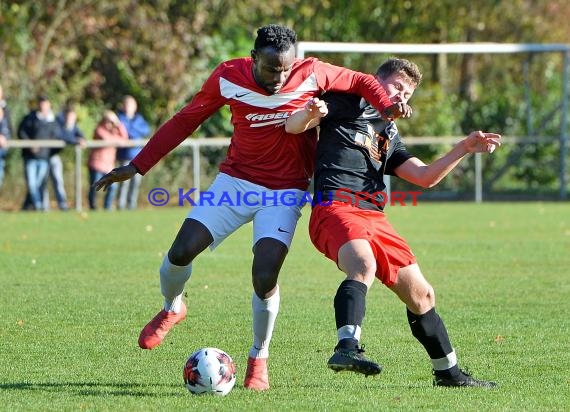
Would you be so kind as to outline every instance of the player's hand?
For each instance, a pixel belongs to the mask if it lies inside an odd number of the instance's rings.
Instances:
[[[393,120],[397,118],[407,118],[411,117],[412,113],[412,108],[408,105],[406,103],[398,102],[387,108],[382,114],[382,118]]]
[[[117,182],[121,182],[130,179],[137,174],[137,170],[134,165],[130,164],[113,169],[97,181],[93,184],[93,188],[97,191],[101,190],[106,191],[108,187],[112,184]]]
[[[463,142],[465,150],[469,153],[493,153],[495,149],[501,145],[501,134],[483,132],[481,131],[474,131],[469,134],[464,140]]]
[[[316,97],[310,99],[305,106],[305,109],[310,119],[321,118],[328,114],[328,108],[326,102]]]

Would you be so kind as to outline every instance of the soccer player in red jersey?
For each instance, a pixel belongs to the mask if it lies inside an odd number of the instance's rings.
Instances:
[[[394,229],[387,220],[383,208],[387,201],[383,176],[389,173],[422,187],[433,187],[443,178],[469,153],[482,152],[492,153],[500,143],[500,135],[494,133],[472,132],[449,151],[428,166],[406,150],[394,122],[386,119],[358,95],[344,93],[329,93],[322,100],[316,99],[309,102],[304,110],[294,114],[286,121],[286,130],[295,133],[320,125],[314,181],[315,197],[309,227],[311,239],[316,248],[337,264],[347,277],[339,286],[334,301],[338,343],[327,367],[337,371],[351,371],[372,376],[381,372],[381,366],[365,357],[360,343],[361,327],[365,312],[366,294],[376,277],[395,293],[406,306],[409,325],[413,335],[424,347],[431,360],[435,386],[495,387],[495,383],[476,379],[460,369],[445,326],[435,309],[434,290],[424,277],[408,244]],[[381,65],[377,72],[378,81],[388,93],[393,102],[407,103],[423,77],[418,66],[408,60],[393,58]]]
[[[164,297],[164,307],[143,329],[139,338],[140,348],[151,349],[160,344],[172,326],[185,318],[187,308],[182,300],[184,287],[192,272],[192,260],[209,246],[212,250],[228,236],[244,224],[253,221],[252,309],[253,315],[253,344],[250,349],[244,387],[256,390],[269,389],[267,368],[268,350],[280,302],[278,275],[293,237],[305,193],[312,175],[317,136],[315,130],[293,135],[285,131],[285,121],[293,112],[301,110],[310,99],[330,91],[349,92],[363,96],[378,110],[393,117],[408,117],[412,112],[406,104],[393,104],[373,76],[325,63],[314,58],[299,59],[295,57],[296,33],[288,28],[277,24],[259,28],[251,57],[233,59],[222,63],[216,68],[190,103],[159,128],[151,139],[129,165],[114,169],[94,184],[98,191],[112,184],[132,178],[136,173],[145,174],[168,153],[193,133],[200,124],[224,105],[230,106],[234,131],[226,158],[208,192],[234,200],[224,202],[199,204],[191,209],[160,268],[161,291]]]

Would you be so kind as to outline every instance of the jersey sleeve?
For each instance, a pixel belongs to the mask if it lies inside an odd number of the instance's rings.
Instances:
[[[397,168],[410,158],[415,157],[410,153],[408,152],[405,145],[400,138],[396,138],[398,139],[394,142],[395,146],[393,151],[386,163],[385,174],[392,175],[396,176],[395,169]]]
[[[143,175],[161,160],[167,154],[179,145],[199,127],[202,122],[203,122],[226,103],[226,99],[220,93],[220,77],[224,65],[220,65],[205,82],[200,90],[187,105],[161,126],[150,139],[135,158],[132,160],[132,164],[136,167],[139,173]]]
[[[317,76],[317,81],[319,86],[324,92],[331,91],[351,93],[357,94],[365,99],[381,113],[393,105],[384,89],[373,75],[363,73],[355,71],[342,67],[323,62],[319,60],[315,60],[315,66],[314,70]]]

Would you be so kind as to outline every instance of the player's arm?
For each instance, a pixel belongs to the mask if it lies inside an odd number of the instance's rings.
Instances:
[[[436,160],[432,164],[427,165],[417,157],[413,157],[409,159],[395,169],[395,173],[398,177],[424,188],[429,188],[436,185],[457,166],[462,159],[469,153],[475,153],[479,152],[488,153],[492,153],[496,147],[501,146],[501,136],[498,134],[479,131],[475,131],[457,144],[448,152]]]
[[[287,120],[285,124],[285,131],[288,133],[298,134],[303,132],[320,124],[321,119],[328,114],[328,109],[325,101],[321,100],[318,98],[314,98],[309,100],[303,109],[292,114]]]
[[[384,118],[391,119],[402,117],[410,117],[412,113],[411,107],[404,103],[392,103],[388,95],[384,89],[373,75],[363,73],[351,70],[346,68],[325,63],[317,60],[315,70],[319,84],[325,92],[332,91],[358,94],[375,107]]]

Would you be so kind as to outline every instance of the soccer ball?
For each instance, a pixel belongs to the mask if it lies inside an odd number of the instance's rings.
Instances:
[[[222,350],[210,347],[200,349],[190,355],[185,364],[183,372],[185,385],[188,390],[193,394],[211,394],[221,396],[225,396],[231,391],[235,384],[236,380],[236,367],[230,356]]]

